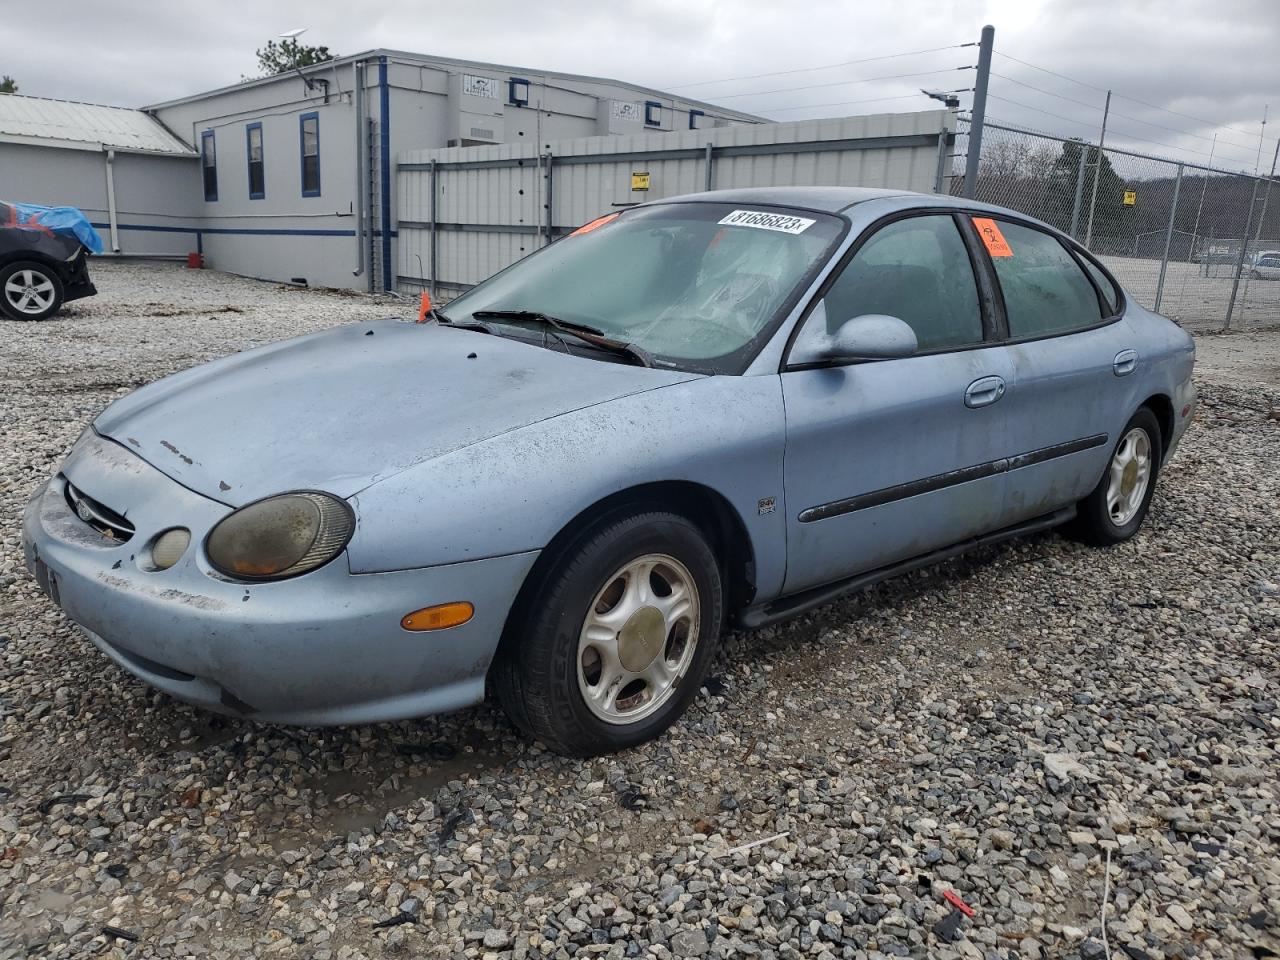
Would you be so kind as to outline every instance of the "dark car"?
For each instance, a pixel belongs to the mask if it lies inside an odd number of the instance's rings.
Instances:
[[[12,320],[43,320],[56,312],[64,302],[93,295],[97,292],[89,277],[87,266],[88,251],[80,238],[69,232],[42,222],[39,215],[24,214],[25,205],[0,203],[0,315]]]

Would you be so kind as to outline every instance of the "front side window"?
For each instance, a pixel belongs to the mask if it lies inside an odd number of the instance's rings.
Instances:
[[[318,118],[318,113],[309,113],[300,116],[301,167],[302,196],[307,197],[321,196]]]
[[[643,348],[660,364],[719,373],[740,373],[772,334],[798,289],[827,258],[845,228],[842,219],[817,212],[765,206],[745,208],[723,203],[675,203],[644,207],[602,218],[512,266],[448,304],[449,320],[464,324],[483,311],[533,311],[600,330],[605,336]],[[540,342],[545,330],[529,326],[527,336]]]
[[[1003,296],[1010,336],[1015,340],[1059,334],[1096,325],[1102,318],[1098,295],[1079,265],[1059,240],[1045,232],[1006,221],[995,221],[1006,244],[992,252],[992,259]]]
[[[903,320],[915,331],[920,353],[980,344],[985,339],[976,283],[968,251],[954,219],[949,215],[922,215],[892,222],[875,233],[856,253],[824,297],[829,334],[846,321],[868,314],[883,314]]]
[[[213,131],[205,131],[201,136],[201,156],[204,198],[207,201],[214,201],[218,200],[215,135]]]
[[[247,153],[249,193],[250,199],[263,199],[265,195],[265,178],[262,123],[252,123],[246,127],[246,149]]]

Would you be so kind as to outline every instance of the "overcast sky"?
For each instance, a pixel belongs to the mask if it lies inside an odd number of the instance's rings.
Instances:
[[[859,63],[851,61],[976,41],[984,22],[997,28],[989,117],[1063,135],[1096,138],[1106,88],[1116,91],[1107,142],[1199,163],[1254,170],[1264,105],[1272,106],[1261,166],[1268,171],[1280,126],[1280,0],[725,0],[649,0],[645,3],[584,0],[454,2],[281,0],[258,4],[179,0],[61,0],[52,16],[7,18],[0,72],[15,77],[23,94],[131,106],[144,105],[222,86],[257,72],[254,50],[283,31],[306,26],[303,42],[328,45],[339,56],[379,47],[618,78],[781,119],[929,109],[933,104],[915,91],[971,87],[976,59],[974,46]],[[1038,70],[1003,55],[1052,71]]]

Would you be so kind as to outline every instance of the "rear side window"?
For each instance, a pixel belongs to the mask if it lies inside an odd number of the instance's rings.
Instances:
[[[1091,261],[1084,256],[1078,257],[1094,281],[1102,295],[1106,307],[1106,311],[1109,316],[1115,315],[1118,311],[1119,297],[1118,291],[1114,283]]]
[[[1003,295],[1011,338],[1019,339],[1053,335],[1096,325],[1102,318],[1098,295],[1078,263],[1056,238],[1045,232],[1000,220],[998,227],[1006,245],[987,243]]]
[[[904,320],[916,333],[920,352],[933,351],[981,343],[984,337],[976,283],[967,249],[951,215],[924,215],[890,223],[865,242],[824,297],[829,333],[848,320],[867,314],[884,314]]]

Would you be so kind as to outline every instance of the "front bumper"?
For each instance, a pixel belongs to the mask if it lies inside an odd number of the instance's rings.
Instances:
[[[224,579],[207,565],[201,545],[205,534],[230,508],[187,490],[117,444],[90,433],[77,444],[61,473],[36,491],[24,514],[23,543],[28,567],[70,619],[80,625],[95,644],[124,669],[177,698],[219,712],[284,723],[315,725],[362,723],[413,717],[461,708],[484,698],[484,679],[512,603],[537,554],[533,552],[449,565],[377,574],[350,574],[345,554],[320,569],[294,579],[269,583],[243,583]],[[105,539],[73,512],[64,494],[68,477],[77,488],[128,517],[137,530],[127,543]],[[476,615],[466,624],[439,632],[411,633],[399,627],[402,615],[424,606],[458,600],[473,602]],[[192,544],[176,566],[164,571],[148,570],[148,545],[157,534],[176,525],[192,530]]]

